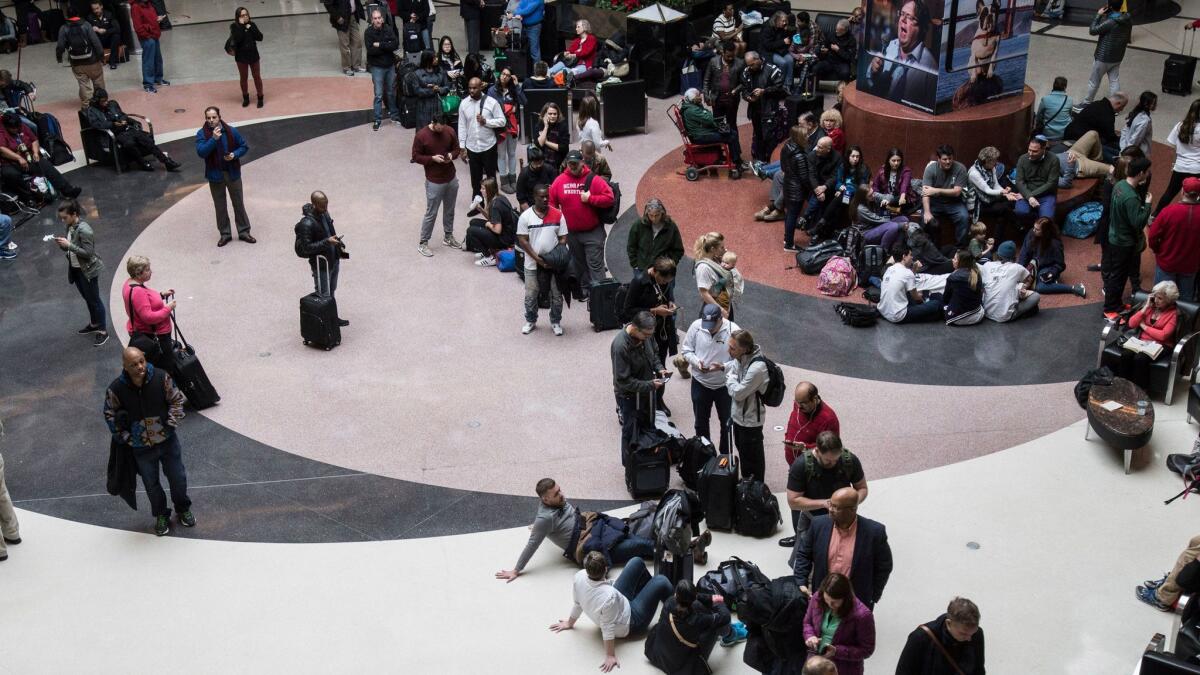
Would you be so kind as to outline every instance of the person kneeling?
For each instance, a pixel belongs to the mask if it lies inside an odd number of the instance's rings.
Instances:
[[[723,646],[730,647],[746,639],[748,631],[741,622],[731,622],[731,616],[722,596],[698,593],[690,580],[682,579],[676,584],[673,597],[666,600],[658,622],[647,637],[644,654],[652,665],[667,673],[711,673],[707,660],[719,637]]]
[[[669,578],[662,575],[651,575],[641,558],[633,558],[628,562],[614,584],[606,579],[610,565],[601,552],[593,551],[585,557],[583,570],[576,573],[574,581],[574,604],[569,618],[551,625],[549,629],[556,633],[572,629],[581,614],[585,614],[600,627],[606,651],[606,658],[599,670],[607,673],[620,665],[615,654],[615,639],[645,633],[659,606],[673,593]]]

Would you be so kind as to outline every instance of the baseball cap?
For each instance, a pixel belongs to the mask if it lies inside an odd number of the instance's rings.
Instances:
[[[572,150],[567,153],[565,160],[568,163],[575,162],[580,164],[583,160],[582,153],[578,150]]]
[[[1183,180],[1182,188],[1185,192],[1192,193],[1200,193],[1200,178],[1190,177]]]
[[[722,316],[721,308],[718,305],[709,303],[704,305],[701,316],[702,320],[701,327],[705,330],[712,330],[718,323]]]

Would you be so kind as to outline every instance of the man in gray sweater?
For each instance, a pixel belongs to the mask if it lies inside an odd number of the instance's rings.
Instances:
[[[547,538],[564,551],[569,546],[574,533],[576,521],[580,513],[578,508],[568,503],[560,486],[552,478],[544,478],[537,483],[535,490],[541,501],[526,544],[513,569],[496,572],[495,577],[510,582],[518,577],[542,543]],[[652,558],[654,554],[654,544],[650,539],[632,535],[628,535],[612,546],[607,555],[614,566],[623,565],[634,557]]]

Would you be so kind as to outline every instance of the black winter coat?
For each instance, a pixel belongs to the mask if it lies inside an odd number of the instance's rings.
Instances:
[[[955,675],[956,671],[922,628],[918,627],[909,636],[896,668],[896,675]],[[960,643],[954,640],[945,629],[946,615],[942,614],[935,620],[925,624],[939,640],[952,657],[963,675],[985,675],[984,656],[984,632],[981,627],[968,643]]]
[[[814,179],[808,156],[802,147],[789,140],[784,146],[780,154],[780,165],[784,175],[784,188],[783,193],[785,201],[795,203],[805,202],[811,194],[814,186]]]
[[[326,239],[337,234],[332,219],[326,212],[324,219],[318,217],[315,213],[312,204],[305,204],[302,209],[303,217],[295,226],[295,251],[298,256],[307,257],[311,263],[315,265],[317,256],[325,255],[331,265],[335,263],[339,257],[345,257],[340,247],[329,243]]]
[[[722,603],[713,604],[710,595],[698,594],[689,614],[683,619],[675,618],[673,631],[671,615],[677,605],[673,596],[665,601],[658,622],[651,630],[646,639],[644,654],[651,664],[670,675],[708,675],[712,672],[708,664],[704,648],[715,641],[719,634],[731,623],[730,610]],[[675,631],[685,640],[699,646],[690,647],[681,642]]]
[[[767,25],[761,30],[760,39],[759,50],[763,55],[772,54],[783,55],[789,52],[788,42],[795,33],[795,29],[789,27],[777,28],[772,25]]]
[[[365,21],[365,9],[362,2],[357,2],[355,12],[351,12],[350,0],[322,0],[330,16],[329,20],[332,27],[341,32],[348,31],[352,20]],[[339,19],[343,20],[339,24]]]
[[[257,47],[257,42],[263,41],[263,35],[253,20],[244,26],[236,21],[230,24],[230,37],[234,50],[234,58],[237,63],[252,64],[260,62],[260,56]]]

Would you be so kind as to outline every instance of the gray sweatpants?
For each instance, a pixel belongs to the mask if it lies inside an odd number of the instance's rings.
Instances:
[[[433,225],[441,206],[444,233],[447,237],[453,235],[453,227],[455,211],[455,205],[459,184],[457,176],[447,183],[443,184],[438,184],[426,181],[425,186],[427,207],[422,222],[420,243],[427,243],[432,235]]]
[[[587,288],[591,285],[603,281],[607,278],[605,259],[605,249],[606,233],[604,225],[600,224],[591,231],[567,233],[567,244],[580,272],[580,283],[583,288]]]

